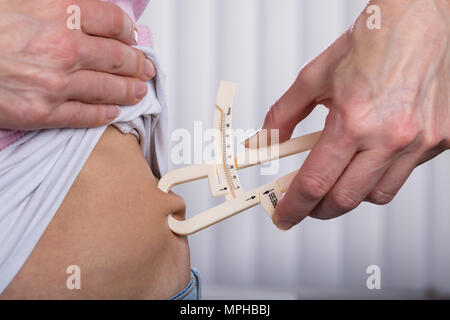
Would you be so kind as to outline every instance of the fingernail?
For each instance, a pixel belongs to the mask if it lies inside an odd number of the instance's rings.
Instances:
[[[246,148],[258,148],[258,144],[259,136],[261,132],[261,129],[258,130],[251,134],[241,142]]]
[[[295,224],[295,223],[289,221],[281,220],[282,221],[278,221],[275,223],[278,228],[282,230],[286,231],[292,228]]]
[[[148,79],[152,79],[156,73],[155,68],[152,62],[148,59],[146,59],[145,72],[145,74]]]
[[[147,87],[146,83],[142,82],[138,82],[136,86],[136,97],[139,99],[143,98],[146,95],[147,91]]]
[[[135,26],[134,28],[134,43],[132,44],[137,45],[138,45],[139,41],[138,29]]]
[[[119,116],[120,112],[120,108],[117,106],[109,106],[107,109],[106,114],[106,118],[108,121],[113,120]]]

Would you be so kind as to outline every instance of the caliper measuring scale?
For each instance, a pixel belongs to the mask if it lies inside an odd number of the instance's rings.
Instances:
[[[212,162],[185,167],[171,171],[162,177],[157,187],[164,192],[169,192],[175,186],[193,181],[207,178],[212,196],[224,196],[227,201],[185,220],[178,220],[169,214],[168,221],[170,229],[175,233],[181,235],[190,235],[215,224],[259,204],[264,208],[267,213],[271,218],[279,200],[288,188],[290,183],[299,170],[294,171],[271,182],[247,192],[242,190],[237,171],[243,169],[292,155],[311,150],[319,138],[321,131],[292,139],[282,143],[253,149],[247,149],[242,153],[234,157],[232,127],[232,114],[234,99],[237,87],[234,83],[221,81],[217,97],[214,121],[214,127],[219,131],[219,136],[214,141],[215,158]]]

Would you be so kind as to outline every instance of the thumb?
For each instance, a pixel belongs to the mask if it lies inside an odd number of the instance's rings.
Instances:
[[[337,41],[321,54],[302,68],[296,80],[285,94],[271,107],[264,120],[263,128],[270,132],[270,129],[279,129],[279,138],[280,142],[289,140],[297,124],[307,117],[318,104],[331,98],[331,87],[332,74],[339,62],[347,51],[349,41],[347,32],[337,40]]]

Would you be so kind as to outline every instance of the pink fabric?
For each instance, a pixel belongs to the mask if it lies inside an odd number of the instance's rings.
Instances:
[[[104,0],[102,1],[112,2],[118,5],[135,21],[137,21],[140,17],[144,11],[149,2],[149,0]]]
[[[0,129],[0,150],[4,149],[6,147],[14,142],[18,140],[25,135],[26,135],[26,132],[22,131],[12,130],[4,130]]]
[[[144,11],[150,0],[102,0],[112,2],[118,5],[136,22],[140,17]],[[0,151],[21,138],[27,134],[27,132],[21,131],[16,130],[0,129]],[[137,25],[138,33],[138,46],[152,46],[152,38],[151,33],[148,27],[141,25]]]
[[[121,7],[128,15],[135,22],[140,18],[145,9],[149,2],[149,0],[102,0],[112,2]],[[148,27],[141,25],[137,25],[138,35],[138,46],[149,46],[151,47],[153,43],[151,33]]]
[[[140,46],[149,47],[153,47],[153,40],[152,35],[150,30],[147,26],[141,25],[137,25],[138,33],[138,45]]]

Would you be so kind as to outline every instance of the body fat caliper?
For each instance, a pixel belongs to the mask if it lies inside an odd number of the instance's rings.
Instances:
[[[249,167],[310,150],[320,137],[321,131],[289,140],[280,144],[245,150],[245,152],[235,157],[233,152],[232,113],[235,93],[237,88],[235,84],[222,81],[220,85],[217,97],[214,119],[214,127],[219,132],[214,141],[214,149],[215,157],[214,161],[182,168],[171,171],[161,178],[158,185],[159,189],[168,193],[174,186],[201,179],[207,178],[212,196],[225,196],[226,201],[221,204],[185,220],[177,220],[171,214],[168,218],[169,227],[175,233],[181,235],[190,235],[215,224],[254,206],[261,204],[268,215],[272,216],[279,200],[288,188],[297,171],[292,172],[272,182],[248,192],[244,192],[240,183],[237,171]]]

